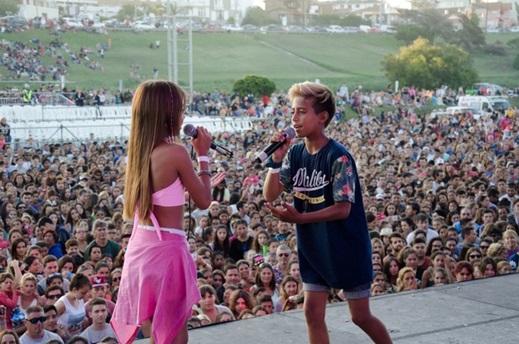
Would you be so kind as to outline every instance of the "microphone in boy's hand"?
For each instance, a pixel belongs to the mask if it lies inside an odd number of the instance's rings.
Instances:
[[[267,159],[280,147],[288,140],[294,139],[295,135],[295,130],[291,127],[287,127],[287,128],[283,130],[283,135],[285,138],[285,140],[278,142],[274,142],[267,146],[263,151],[258,154],[255,160],[256,162],[261,163],[265,161]]]

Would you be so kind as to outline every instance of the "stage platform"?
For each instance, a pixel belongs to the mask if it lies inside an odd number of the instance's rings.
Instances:
[[[442,344],[517,343],[519,331],[519,274],[514,274],[470,282],[430,288],[412,293],[407,292],[375,297],[371,299],[371,309],[386,325],[395,343],[409,344],[426,343]],[[307,338],[303,312],[298,310],[251,319],[199,328],[189,331],[189,344],[244,344],[307,343]],[[370,339],[349,320],[349,311],[346,303],[328,305],[326,316],[331,343],[371,343]],[[137,343],[148,343],[146,339]]]

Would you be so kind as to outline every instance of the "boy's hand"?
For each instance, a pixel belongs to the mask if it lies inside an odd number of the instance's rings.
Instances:
[[[294,223],[298,223],[301,219],[301,214],[292,206],[285,202],[282,202],[282,207],[275,207],[269,203],[265,203],[265,206],[271,211],[272,215],[284,222]]]

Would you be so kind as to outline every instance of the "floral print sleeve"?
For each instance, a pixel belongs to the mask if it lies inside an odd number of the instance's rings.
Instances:
[[[332,167],[333,183],[333,196],[335,202],[344,201],[348,201],[355,204],[355,183],[357,176],[354,170],[351,159],[347,155],[343,155],[334,162]]]

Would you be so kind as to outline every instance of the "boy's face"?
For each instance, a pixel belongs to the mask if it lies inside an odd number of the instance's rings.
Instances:
[[[107,313],[107,307],[104,305],[95,305],[89,313],[90,317],[91,317],[93,322],[98,324],[107,322],[106,321]]]
[[[314,99],[306,99],[302,97],[298,96],[293,99],[292,106],[292,124],[298,137],[306,137],[319,131],[320,132],[324,127],[328,114],[324,113],[316,114],[312,106]]]

